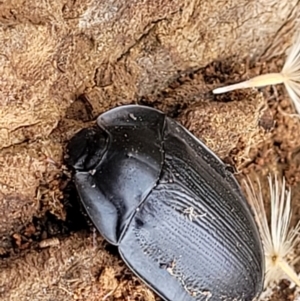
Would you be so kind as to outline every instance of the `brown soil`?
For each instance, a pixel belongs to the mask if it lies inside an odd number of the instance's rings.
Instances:
[[[94,123],[98,114],[118,105],[132,103],[145,104],[162,110],[180,122],[218,154],[236,173],[239,180],[244,174],[257,175],[263,180],[269,172],[277,171],[286,177],[293,194],[293,225],[300,217],[300,120],[288,114],[295,113],[283,86],[270,87],[259,90],[246,90],[215,96],[210,92],[215,87],[239,81],[257,74],[281,70],[284,54],[293,34],[300,8],[298,1],[245,1],[245,5],[237,1],[167,1],[119,1],[74,0],[30,1],[13,0],[6,2],[0,1],[0,146],[0,300],[26,300],[143,300],[160,300],[126,268],[114,247],[109,246],[95,230],[81,208],[64,158],[66,143],[75,132]],[[289,282],[283,281],[272,296],[271,301],[295,300],[300,291],[289,287]],[[295,267],[300,273],[300,265]]]

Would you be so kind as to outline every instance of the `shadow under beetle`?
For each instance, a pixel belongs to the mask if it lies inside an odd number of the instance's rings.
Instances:
[[[177,301],[235,301],[251,301],[262,292],[264,277],[264,255],[258,229],[249,206],[235,178],[217,156],[181,125],[156,109],[137,105],[126,105],[108,111],[98,117],[96,127],[84,129],[75,135],[68,144],[69,162],[75,170],[75,183],[82,202],[89,216],[98,230],[109,243],[117,245],[121,256],[129,268],[164,300]]]

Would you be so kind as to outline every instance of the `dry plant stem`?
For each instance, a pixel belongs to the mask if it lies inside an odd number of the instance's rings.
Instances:
[[[219,88],[213,90],[214,95],[215,94],[219,94],[235,90],[240,89],[255,87],[262,87],[270,85],[280,84],[284,82],[284,76],[280,73],[272,73],[268,74],[265,74],[257,76],[249,80],[239,83]]]
[[[294,229],[290,229],[291,211],[291,190],[285,188],[285,178],[281,183],[276,176],[273,182],[271,177],[268,177],[269,183],[271,207],[271,214],[270,227],[268,221],[264,206],[264,200],[260,183],[258,179],[258,187],[257,191],[250,180],[244,182],[249,202],[253,210],[260,232],[264,248],[266,265],[265,282],[265,287],[266,287],[274,282],[278,282],[286,276],[300,287],[300,280],[291,265],[293,261],[290,260],[290,256],[294,255],[294,250],[299,241],[300,222]]]
[[[286,261],[280,261],[279,260],[278,265],[286,275],[288,275],[291,280],[297,285],[300,287],[300,281],[297,275],[293,269],[291,267]]]

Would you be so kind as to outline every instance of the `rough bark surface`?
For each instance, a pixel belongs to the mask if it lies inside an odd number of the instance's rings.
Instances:
[[[228,95],[213,96],[210,90],[220,85],[241,80],[254,74],[270,71],[278,71],[282,65],[282,58],[294,35],[300,8],[299,0],[204,0],[145,0],[141,1],[103,0],[51,0],[35,1],[12,0],[0,2],[0,246],[0,300],[42,300],[156,300],[154,294],[143,285],[126,269],[114,250],[110,250],[102,239],[88,231],[76,202],[73,186],[69,183],[70,175],[64,164],[65,144],[76,131],[93,123],[98,114],[118,105],[131,103],[146,104],[163,110],[170,116],[175,117],[239,172],[256,172],[265,176],[269,170],[279,169],[286,177],[299,197],[300,169],[299,151],[300,131],[299,121],[281,112],[294,112],[283,89],[273,90],[233,92]],[[273,300],[286,300],[287,296],[294,300],[296,293],[286,285],[279,290]],[[39,247],[40,242],[53,237],[60,240],[45,241],[46,248]],[[295,216],[299,216],[300,206],[295,203]]]

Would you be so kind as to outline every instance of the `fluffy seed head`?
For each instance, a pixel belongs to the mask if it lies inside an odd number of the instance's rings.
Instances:
[[[215,89],[213,91],[214,94],[218,94],[240,89],[255,87],[257,88],[269,85],[284,84],[289,95],[295,107],[296,111],[300,114],[300,32],[296,34],[293,45],[289,50],[283,69],[280,73],[271,73],[260,75],[246,81],[232,85],[227,86]]]
[[[293,45],[290,49],[285,63],[281,73],[284,79],[284,83],[288,93],[295,106],[296,110],[300,115],[300,31],[295,40]]]
[[[271,207],[270,218],[270,223],[268,221],[264,205],[263,196],[260,182],[257,180],[258,187],[257,191],[250,180],[244,182],[249,203],[253,210],[257,224],[258,224],[264,248],[266,262],[265,287],[284,278],[288,278],[299,286],[300,286],[300,280],[292,267],[296,260],[300,259],[300,258],[293,258],[295,248],[299,241],[299,237],[300,223],[293,229],[290,228],[291,213],[291,189],[286,189],[285,180],[279,181],[275,175],[274,181],[270,175],[268,178],[270,193],[270,203]]]

